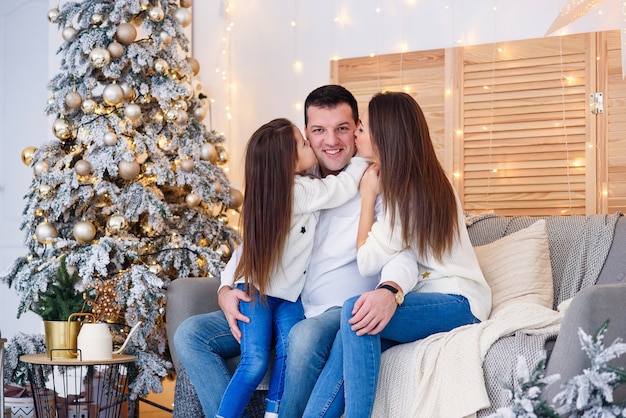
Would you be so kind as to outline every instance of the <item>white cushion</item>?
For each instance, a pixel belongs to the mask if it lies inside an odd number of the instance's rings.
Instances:
[[[474,247],[482,271],[492,291],[492,309],[491,316],[510,304],[522,302],[534,302],[552,310],[553,300],[553,286],[548,239],[545,220],[541,219],[528,227],[486,245]]]

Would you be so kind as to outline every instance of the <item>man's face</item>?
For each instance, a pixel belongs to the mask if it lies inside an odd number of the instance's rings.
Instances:
[[[344,168],[355,153],[355,138],[354,134],[356,127],[353,117],[351,107],[344,102],[332,108],[326,108],[311,106],[307,109],[308,121],[306,128],[306,135],[320,165],[322,177],[331,174],[336,174]]]

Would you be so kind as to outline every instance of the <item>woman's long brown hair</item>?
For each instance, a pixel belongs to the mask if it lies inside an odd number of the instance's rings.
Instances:
[[[282,261],[282,255],[286,239],[289,232],[292,212],[294,179],[297,154],[294,126],[289,120],[282,118],[270,121],[259,128],[251,137],[247,145],[245,161],[245,191],[242,212],[243,246],[241,258],[235,272],[235,278],[244,277],[247,293],[252,294],[252,286],[257,287],[263,299],[269,286],[271,276],[275,269]]]
[[[378,150],[380,161],[380,186],[385,210],[391,215],[392,226],[399,215],[404,243],[412,247],[422,256],[431,255],[440,261],[445,253],[451,250],[455,236],[458,232],[457,217],[457,204],[453,188],[437,158],[430,136],[425,116],[417,102],[409,95],[403,92],[384,92],[375,95],[370,102],[368,109],[370,134],[373,146]]]

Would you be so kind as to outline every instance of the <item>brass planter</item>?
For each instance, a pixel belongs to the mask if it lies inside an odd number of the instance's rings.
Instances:
[[[80,328],[81,322],[77,321],[44,321],[44,327],[47,351],[48,357],[55,358],[75,358],[77,354],[76,350],[77,346],[77,338]]]

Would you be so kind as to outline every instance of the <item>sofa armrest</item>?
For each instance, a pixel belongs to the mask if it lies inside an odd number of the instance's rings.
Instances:
[[[167,308],[166,312],[167,336],[171,355],[175,370],[179,370],[180,364],[173,342],[173,338],[177,328],[187,317],[219,310],[217,299],[217,290],[220,283],[219,278],[213,277],[208,278],[204,277],[198,278],[196,277],[180,278],[172,281],[167,291]]]
[[[579,328],[589,335],[594,335],[603,323],[609,318],[610,322],[604,337],[605,347],[609,345],[617,338],[624,338],[626,334],[626,310],[623,305],[626,298],[626,283],[599,285],[591,286],[583,289],[575,296],[565,314],[564,319],[546,368],[546,376],[557,374],[561,375],[561,379],[545,388],[543,398],[551,402],[555,395],[562,390],[561,385],[571,378],[582,373],[583,369],[590,367],[590,360],[582,349],[578,335]],[[626,400],[626,386],[615,391],[614,398],[616,403]],[[626,355],[611,361],[612,365],[626,367]]]

